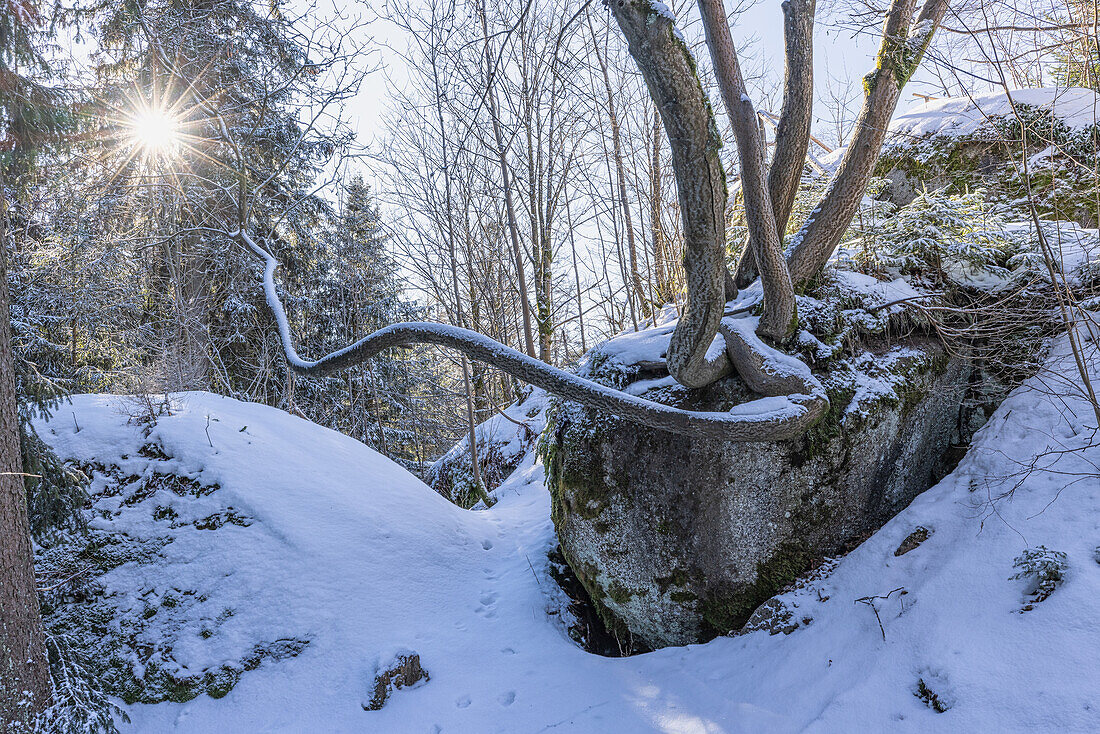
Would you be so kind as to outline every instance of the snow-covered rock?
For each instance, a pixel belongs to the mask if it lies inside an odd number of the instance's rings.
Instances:
[[[512,473],[534,446],[545,425],[545,411],[547,403],[547,394],[539,388],[532,388],[529,393],[481,423],[475,429],[476,443],[480,476],[486,492],[491,493]],[[474,485],[468,436],[463,436],[453,447],[431,465],[427,478],[428,485],[455,504],[468,508],[478,504],[480,498]]]
[[[931,99],[893,116],[888,129],[892,144],[900,144],[903,138],[925,138],[935,136],[968,137],[992,132],[996,121],[1014,117],[1013,108],[1029,108],[1048,112],[1071,130],[1085,130],[1096,125],[1100,118],[1100,94],[1093,90],[1084,88],[1051,87],[1014,90],[1008,93],[1001,91],[966,96]]]
[[[1100,218],[1094,193],[1096,163],[1100,149],[1100,93],[1082,88],[1039,88],[930,100],[893,117],[876,172],[889,183],[880,196],[901,207],[909,203],[927,188],[959,193],[981,188],[987,190],[987,197],[1008,207],[1017,207],[1030,196],[1042,215],[1095,228]],[[1020,159],[1026,151],[1027,170]]]

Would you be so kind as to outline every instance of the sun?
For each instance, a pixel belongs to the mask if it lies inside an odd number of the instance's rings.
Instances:
[[[130,135],[134,143],[141,148],[146,155],[161,156],[171,153],[181,141],[180,121],[170,111],[163,109],[150,108],[137,111],[129,120]]]

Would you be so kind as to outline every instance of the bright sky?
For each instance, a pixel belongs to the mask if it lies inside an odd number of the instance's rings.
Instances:
[[[857,111],[861,89],[861,77],[872,68],[878,39],[868,34],[853,38],[850,32],[829,27],[821,10],[815,31],[815,84],[819,91],[819,102],[825,95],[831,79],[850,80],[850,93],[855,95]],[[404,41],[391,25],[383,21],[374,21],[368,30],[379,46],[380,59],[387,67],[386,71],[373,74],[366,80],[358,96],[350,105],[350,112],[356,118],[360,141],[367,144],[381,137],[382,118],[386,107],[387,75],[398,80],[405,76],[401,60],[384,45],[403,47]],[[783,45],[781,0],[758,0],[731,29],[743,54],[758,55],[781,83],[783,72]],[[915,80],[899,104],[899,112],[916,102],[910,93],[915,90],[921,92],[919,80]],[[679,18],[689,18],[686,8],[693,3],[682,0],[677,3]],[[824,124],[827,110],[819,104],[818,115],[819,123]],[[501,0],[505,2],[520,2],[520,0]]]

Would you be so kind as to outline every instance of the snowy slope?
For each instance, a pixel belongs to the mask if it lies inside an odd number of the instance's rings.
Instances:
[[[179,395],[174,415],[162,417],[148,439],[118,411],[116,397],[81,396],[41,432],[64,456],[126,465],[151,438],[165,447],[165,466],[221,488],[199,498],[159,497],[127,507],[105,496],[96,505],[115,514],[96,523],[138,537],[165,535],[164,525],[148,516],[153,504],[171,502],[183,519],[231,506],[251,524],[206,531],[182,527],[155,566],[121,565],[104,579],[113,593],[136,597],[165,585],[203,590],[210,608],[235,610],[212,637],[184,628],[175,656],[181,666],[197,671],[260,641],[290,637],[309,641],[300,654],[247,671],[226,698],[128,707],[135,732],[855,732],[1092,732],[1100,730],[1100,565],[1095,554],[1100,541],[1100,447],[1059,457],[1057,471],[1032,474],[1008,497],[993,501],[1018,480],[1009,475],[1046,447],[1081,448],[1092,436],[1092,414],[1081,400],[1063,403],[1038,389],[1046,382],[1076,384],[1062,343],[1046,376],[1013,393],[986,426],[959,468],[823,576],[782,597],[800,627],[787,636],[760,632],[623,659],[598,658],[575,647],[555,614],[562,602],[547,574],[546,553],[554,543],[541,467],[530,456],[495,494],[501,499],[492,509],[474,512],[457,509],[396,465],[355,441],[274,409],[199,393]],[[1067,553],[1066,582],[1027,612],[1027,580],[1011,580],[1014,557],[1038,544]],[[365,711],[375,668],[403,647],[418,652],[431,681],[396,692],[380,711]],[[893,551],[919,525],[931,530],[929,539],[899,558]],[[939,714],[917,696],[920,680],[944,708]],[[862,599],[899,590],[873,601],[882,622]]]

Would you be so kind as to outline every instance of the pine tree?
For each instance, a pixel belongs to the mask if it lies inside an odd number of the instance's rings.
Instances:
[[[34,46],[40,20],[33,4],[7,0],[0,17],[0,140],[4,141],[3,157],[0,161],[0,342],[0,730],[31,724],[35,716],[48,705],[52,693],[35,580],[20,448],[19,411],[17,402],[15,366],[11,342],[7,257],[9,246],[9,196],[18,188],[20,176],[29,167],[29,151],[35,142],[29,120],[48,108],[52,95],[35,80],[42,74],[44,65]]]
[[[141,155],[126,163],[125,176],[147,185],[147,195],[138,197],[131,216],[155,246],[147,247],[147,320],[153,327],[146,360],[152,367],[159,362],[166,389],[210,389],[275,404],[288,404],[290,381],[280,364],[258,284],[262,272],[256,258],[218,230],[231,230],[243,206],[283,265],[283,285],[292,301],[317,270],[317,233],[327,206],[322,198],[309,193],[321,166],[342,141],[303,127],[302,93],[313,81],[308,50],[277,3],[274,10],[245,0],[160,0],[139,5],[122,4],[106,13],[101,40],[111,55],[102,59],[101,71],[114,75],[115,126],[123,129],[148,111],[173,117],[183,142],[168,155]],[[247,205],[230,192],[242,186],[251,193]],[[118,158],[129,159],[132,151],[123,146]]]
[[[342,347],[371,332],[397,322],[423,318],[423,311],[404,296],[401,276],[372,193],[360,174],[355,176],[343,187],[342,210],[331,217],[319,256],[317,284],[293,299],[294,311],[310,315],[302,320],[303,345],[312,353],[326,353]],[[368,363],[329,377],[300,381],[296,390],[295,402],[309,417],[355,437],[392,458],[416,464],[424,461],[422,433],[431,420],[427,414],[438,406],[423,399],[435,392],[430,379],[447,380],[426,349],[419,348],[384,353]]]

